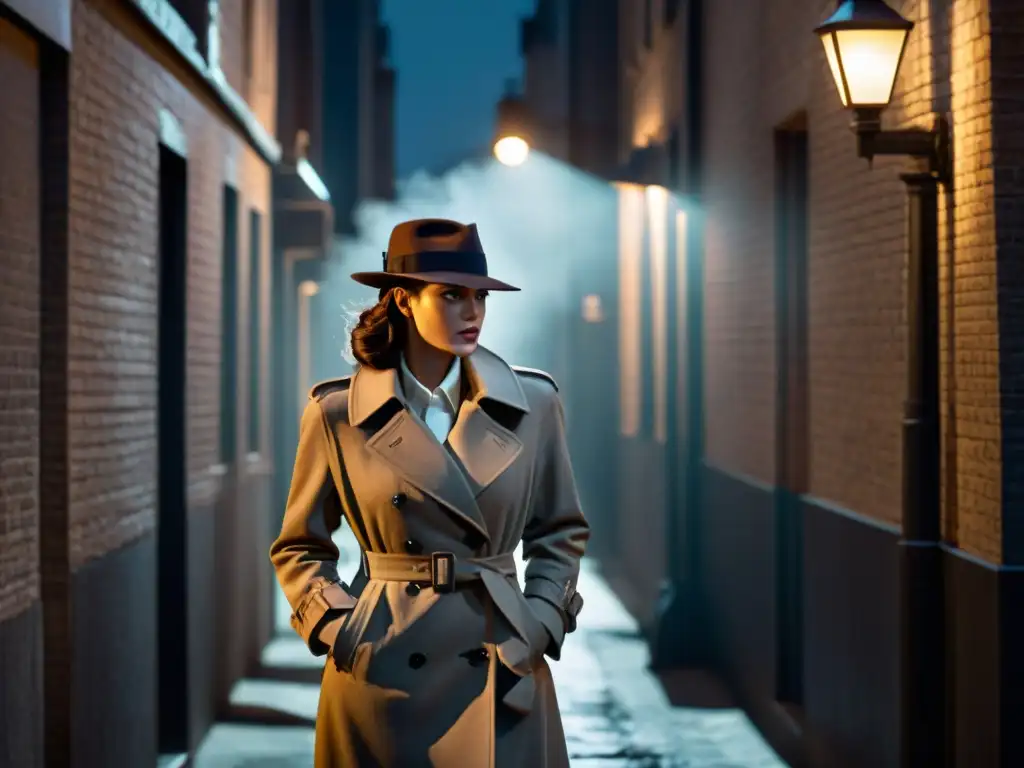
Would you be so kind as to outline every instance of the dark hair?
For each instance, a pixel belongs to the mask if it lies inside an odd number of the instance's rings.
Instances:
[[[352,355],[359,364],[366,367],[380,370],[398,367],[401,352],[405,345],[407,336],[407,320],[398,307],[395,298],[395,288],[400,287],[411,293],[415,294],[423,287],[421,283],[413,281],[404,281],[380,290],[378,302],[373,306],[361,312],[355,325],[351,332],[351,345]]]

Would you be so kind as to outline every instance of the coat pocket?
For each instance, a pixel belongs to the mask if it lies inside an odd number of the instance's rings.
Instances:
[[[336,668],[346,673],[351,673],[357,650],[378,604],[386,582],[371,580],[365,586],[351,611],[339,631],[334,645],[333,656]]]

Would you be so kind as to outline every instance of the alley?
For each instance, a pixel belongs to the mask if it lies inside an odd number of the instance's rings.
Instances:
[[[612,766],[698,768],[774,768],[783,766],[740,710],[731,707],[710,709],[673,707],[659,680],[647,669],[647,646],[637,633],[637,625],[605,583],[593,561],[585,561],[578,586],[587,602],[579,630],[566,644],[561,661],[552,662],[573,764],[579,768],[607,768]],[[232,694],[233,722],[218,724],[209,732],[193,763],[194,768],[307,768],[312,765],[313,743],[312,723],[316,710],[318,686],[309,676],[317,674],[321,661],[309,655],[300,639],[288,631],[270,644],[264,655],[264,666],[271,670],[294,669],[293,680],[305,677],[305,683],[272,679],[246,679],[239,683]],[[358,562],[358,547],[350,535],[338,536],[344,571]]]

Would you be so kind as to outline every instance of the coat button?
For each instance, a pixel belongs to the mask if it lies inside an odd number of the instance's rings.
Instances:
[[[404,505],[407,500],[407,495],[403,493],[396,493],[392,498],[392,504],[396,509],[400,508]]]
[[[408,662],[409,666],[413,669],[418,669],[424,666],[427,661],[427,657],[421,653],[417,652],[410,655]]]
[[[409,583],[405,589],[406,594],[411,597],[415,597],[419,594],[421,590],[421,586],[416,583]]]
[[[423,545],[419,542],[413,539],[409,539],[404,544],[407,554],[418,555],[423,552]]]
[[[489,655],[487,648],[477,648],[463,654],[472,668],[484,666],[488,663]]]

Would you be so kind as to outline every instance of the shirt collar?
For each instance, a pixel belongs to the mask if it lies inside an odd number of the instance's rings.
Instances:
[[[434,393],[438,393],[442,395],[450,408],[452,414],[457,413],[461,392],[461,361],[457,356],[442,381],[434,391],[428,390],[412,373],[408,367],[403,354],[400,365],[402,386],[406,399],[418,410],[422,410],[428,406]]]

